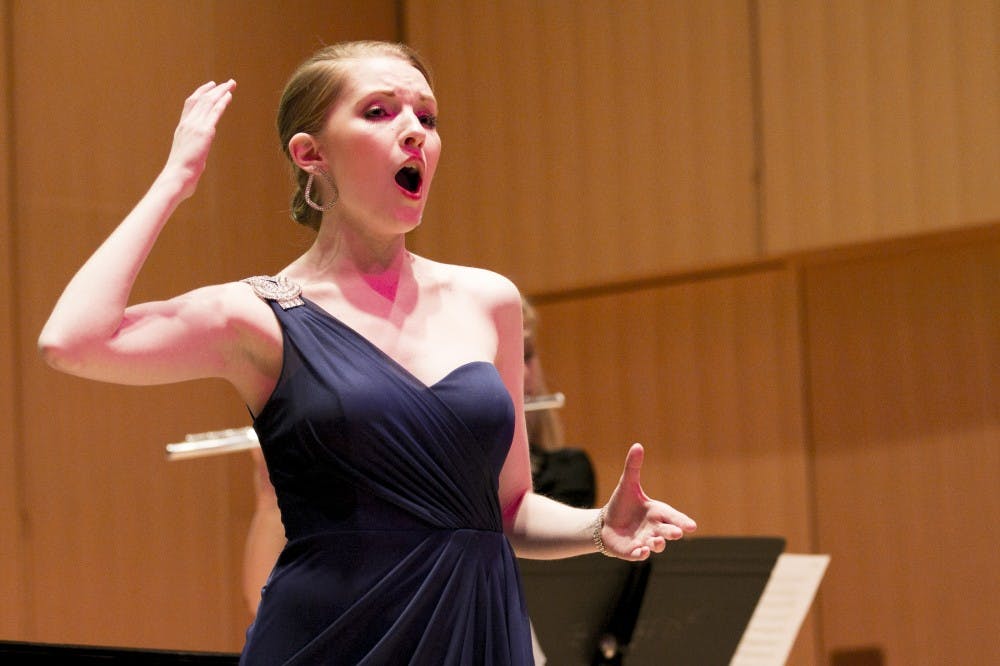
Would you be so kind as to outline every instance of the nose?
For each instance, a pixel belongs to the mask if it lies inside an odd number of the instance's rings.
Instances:
[[[405,126],[401,135],[401,142],[403,146],[413,148],[422,148],[426,138],[426,131],[416,113],[403,113]]]

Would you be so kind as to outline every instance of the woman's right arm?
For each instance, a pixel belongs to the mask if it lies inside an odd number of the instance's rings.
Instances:
[[[220,338],[210,333],[224,331],[226,323],[220,320],[218,301],[224,297],[222,288],[205,288],[169,301],[127,307],[129,296],[137,276],[165,223],[179,204],[193,194],[204,168],[218,121],[231,100],[235,81],[219,84],[207,83],[198,88],[185,102],[167,162],[147,193],[69,282],[39,336],[39,348],[46,361],[55,368],[84,377],[122,383],[159,383],[219,374],[214,367],[226,361],[218,356],[222,352],[198,344]]]

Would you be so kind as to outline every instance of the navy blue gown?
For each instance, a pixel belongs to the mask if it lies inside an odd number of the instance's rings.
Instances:
[[[280,508],[288,542],[264,588],[256,619],[248,631],[240,664],[273,666],[279,664],[479,664],[496,666],[533,664],[530,633],[515,555],[503,532],[497,480],[513,436],[514,407],[495,367],[486,361],[464,364],[429,387],[362,336],[308,299],[279,303],[268,298],[283,330],[283,367],[275,389],[254,422]]]

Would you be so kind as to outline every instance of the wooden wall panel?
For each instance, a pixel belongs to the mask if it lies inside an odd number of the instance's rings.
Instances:
[[[670,502],[699,520],[699,535],[781,535],[788,540],[788,552],[813,552],[809,474],[800,388],[798,308],[794,272],[777,268],[724,276],[701,276],[629,290],[539,303],[539,349],[550,388],[568,395],[562,415],[570,444],[587,449],[597,468],[600,502],[607,498],[617,481],[628,445],[638,440],[648,448],[643,481],[649,494]],[[814,664],[815,619],[810,617],[800,635],[789,664]]]
[[[644,1],[615,4],[571,1],[414,0],[406,4],[407,39],[429,57],[436,73],[444,152],[423,226],[414,236],[414,249],[443,260],[489,267],[510,276],[528,291],[552,290],[651,275],[687,267],[750,258],[757,254],[748,4],[716,0],[695,3]]]
[[[996,526],[1000,521],[1000,501],[996,492],[1000,469],[1000,244],[1000,235],[992,241],[812,267],[806,273],[811,405],[816,473],[817,531],[820,550],[834,555],[821,595],[825,643],[830,650],[880,645],[890,664],[927,665],[1000,663],[997,642],[983,639],[1000,626],[1000,577],[996,565]]]
[[[35,338],[68,277],[141,195],[165,160],[183,100],[203,80],[235,77],[240,85],[221,126],[205,177],[195,197],[184,203],[164,233],[136,287],[135,299],[168,297],[201,284],[278,270],[305,248],[310,238],[286,216],[290,182],[272,125],[279,94],[293,67],[321,44],[347,38],[395,38],[396,2],[325,2],[305,0],[247,4],[236,0],[204,0],[166,3],[104,0],[86,3],[50,1],[11,5],[14,177],[16,232],[12,266],[18,306],[15,350],[25,378],[18,403],[25,426],[17,451],[24,459],[27,517],[24,628],[10,639],[219,650],[238,650],[249,618],[238,588],[243,539],[252,509],[251,465],[242,457],[166,463],[162,447],[187,433],[246,424],[249,418],[233,392],[220,383],[204,382],[177,387],[129,388],[102,385],[63,376],[43,366],[35,351]],[[5,511],[4,535],[12,529]]]
[[[15,352],[15,338],[8,333],[14,330],[16,295],[14,287],[12,266],[15,231],[11,215],[11,164],[9,72],[10,60],[9,6],[7,2],[0,0],[0,331],[7,332],[0,344],[0,461],[0,531],[0,600],[0,636],[20,634],[24,627],[23,543],[21,537],[24,527],[20,489],[21,460],[17,446],[19,421],[18,402],[19,373]]]
[[[762,117],[763,190],[765,251],[767,255],[974,225],[1000,217],[1000,7],[998,0],[868,2],[857,0],[840,2],[767,0],[759,4]]]
[[[799,389],[799,357],[794,281],[790,273],[776,269],[540,304],[540,348],[550,388],[566,393],[568,404],[562,411],[569,441],[590,451],[598,468],[600,497],[607,498],[617,481],[628,445],[634,441],[644,442],[648,450],[647,482],[651,493],[668,498],[700,520],[701,534],[779,534],[789,539],[789,548],[801,551],[811,548],[807,512],[805,450]]]

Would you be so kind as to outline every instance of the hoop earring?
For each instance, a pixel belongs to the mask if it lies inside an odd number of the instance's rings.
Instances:
[[[306,185],[303,193],[305,202],[313,209],[322,212],[326,212],[332,209],[336,205],[339,200],[339,193],[332,179],[326,171],[320,169],[320,173],[325,179],[333,191],[333,198],[329,201],[321,205],[315,202],[311,197],[311,192],[314,181],[315,172],[310,170]]]

